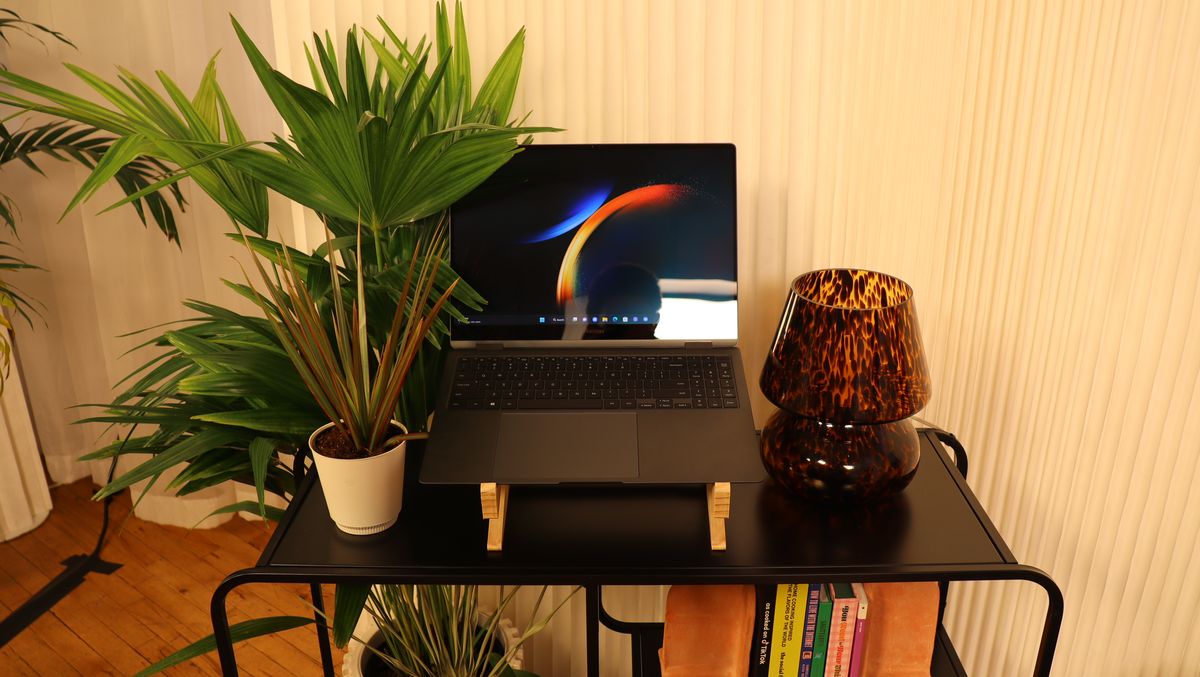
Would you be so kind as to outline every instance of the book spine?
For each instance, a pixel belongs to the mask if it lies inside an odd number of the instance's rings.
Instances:
[[[800,657],[802,621],[798,613],[801,599],[807,596],[807,585],[787,584],[778,586],[775,602],[775,616],[772,632],[772,642],[769,673],[771,677],[794,677],[798,674]]]
[[[863,677],[864,668],[863,664],[866,640],[866,634],[869,621],[868,614],[868,598],[865,586],[859,583],[854,583],[853,588],[858,600],[858,611],[855,625],[849,672],[849,677]]]
[[[819,586],[819,598],[817,622],[815,633],[812,665],[810,673],[813,677],[822,677],[825,671],[832,612],[832,603],[827,586]]]
[[[850,584],[834,584],[831,588],[832,608],[828,653],[824,677],[848,677],[848,671],[852,649],[853,635],[857,614],[857,599]]]
[[[811,677],[816,637],[816,630],[820,599],[820,591],[821,585],[817,584],[809,585],[804,619],[804,626],[799,677]]]
[[[770,673],[769,660],[772,648],[771,641],[772,637],[776,591],[777,585],[758,585],[756,589],[756,599],[755,634],[751,647],[750,666],[749,677],[769,677]]]

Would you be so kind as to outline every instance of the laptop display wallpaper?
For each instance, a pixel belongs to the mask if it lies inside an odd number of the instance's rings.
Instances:
[[[615,339],[736,339],[737,324],[735,160],[732,144],[668,145],[548,145],[527,147],[478,188],[454,206],[451,215],[451,260],[456,271],[489,301],[482,312],[472,313],[454,328],[454,338],[469,340]]]

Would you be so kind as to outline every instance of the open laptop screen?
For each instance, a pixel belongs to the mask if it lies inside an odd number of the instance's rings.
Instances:
[[[454,340],[733,340],[737,332],[735,150],[731,144],[608,144],[604,145],[530,145],[451,209],[451,265],[487,302],[487,306],[451,327]]]

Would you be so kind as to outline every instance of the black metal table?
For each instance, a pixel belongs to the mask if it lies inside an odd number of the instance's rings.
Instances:
[[[726,552],[710,550],[704,486],[654,488],[512,487],[503,552],[488,552],[477,487],[424,486],[416,482],[423,447],[410,443],[404,504],[398,523],[380,535],[352,536],[340,532],[329,518],[316,472],[306,477],[255,567],[230,574],[213,593],[211,612],[223,673],[237,675],[225,604],[229,591],[250,582],[309,583],[319,610],[321,585],[335,582],[584,585],[587,598],[588,676],[599,675],[599,624],[632,635],[634,675],[658,675],[656,651],[662,640],[661,623],[623,623],[604,612],[600,589],[606,585],[938,581],[942,586],[942,607],[950,580],[1025,580],[1043,587],[1049,599],[1034,675],[1048,677],[1062,617],[1063,598],[1055,582],[1039,569],[1019,564],[965,482],[966,456],[953,437],[935,430],[921,430],[922,461],[912,484],[884,510],[836,512],[794,501],[771,482],[733,485]],[[936,677],[966,674],[940,622],[931,672]],[[334,674],[327,631],[318,614],[318,639],[326,675]],[[956,446],[953,461],[942,442]]]

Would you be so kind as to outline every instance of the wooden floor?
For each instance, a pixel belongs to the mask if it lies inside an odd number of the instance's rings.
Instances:
[[[112,525],[103,558],[124,565],[114,575],[89,574],[83,583],[51,610],[0,650],[0,675],[130,675],[169,653],[211,633],[208,609],[212,591],[227,573],[253,564],[271,534],[268,526],[238,518],[217,529],[191,530],[154,524],[128,516],[129,500],[127,492],[112,505]],[[0,616],[5,616],[61,571],[63,558],[92,550],[99,531],[102,505],[90,501],[91,483],[85,480],[51,490],[55,507],[46,522],[28,534],[0,545]],[[237,644],[239,666],[243,675],[289,675],[295,677],[320,674],[319,656],[312,625]],[[229,597],[230,623],[273,615],[312,615],[307,602],[307,586],[249,585],[236,589]],[[165,672],[169,675],[220,674],[215,654],[209,655]],[[335,663],[340,666],[340,653],[335,648]]]

